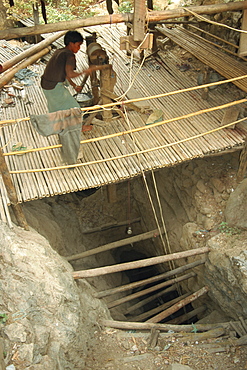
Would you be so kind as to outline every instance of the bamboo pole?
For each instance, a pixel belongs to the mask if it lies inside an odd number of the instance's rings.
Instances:
[[[3,154],[1,147],[0,149],[0,171],[2,175],[3,182],[5,186],[13,211],[17,221],[18,225],[22,227],[26,230],[29,230],[29,228],[24,214],[22,208],[20,204],[18,204],[18,200],[15,188],[13,183],[6,163]]]
[[[103,245],[99,247],[88,250],[78,254],[67,257],[65,258],[69,261],[80,259],[106,251],[130,244],[140,241],[148,239],[157,237],[159,235],[159,231],[160,230],[156,229],[145,233],[134,236],[110,243]]]
[[[95,293],[94,297],[98,298],[102,298],[110,295],[129,290],[145,285],[164,279],[165,279],[173,275],[176,275],[185,271],[192,268],[202,264],[205,263],[205,258],[202,259],[188,264],[158,275],[153,277],[142,280],[128,284],[124,285],[114,288],[99,292]]]
[[[0,39],[7,39],[18,38],[30,35],[37,35],[39,34],[73,29],[106,24],[112,24],[126,22],[133,22],[133,13],[124,13],[120,14],[116,14],[85,18],[87,19],[77,19],[73,20],[34,26],[30,27],[14,28],[0,31]],[[247,1],[240,1],[238,2],[234,2],[200,6],[196,6],[185,8],[178,8],[173,10],[157,11],[152,11],[147,14],[147,22],[157,22],[163,20],[178,18],[192,15],[189,11],[199,14],[214,14],[229,11],[238,11],[247,8]]]
[[[188,297],[182,300],[178,303],[160,313],[153,317],[148,320],[147,321],[147,322],[156,323],[161,321],[175,312],[176,312],[183,307],[197,299],[201,296],[205,294],[209,291],[209,289],[206,285],[202,288]]]
[[[117,306],[127,302],[129,301],[140,297],[146,295],[163,288],[170,285],[186,280],[192,277],[195,277],[196,275],[195,273],[191,272],[180,277],[172,279],[168,281],[166,281],[151,287],[140,291],[129,295],[111,302],[106,306],[110,309]]]
[[[56,40],[65,34],[66,31],[62,31],[52,35],[35,45],[24,51],[12,58],[4,62],[3,62],[2,66],[3,68],[2,72],[4,72],[18,63],[22,60],[29,57],[45,48],[51,44]]]
[[[201,247],[203,248],[198,248],[181,252],[156,257],[152,257],[147,259],[119,264],[111,266],[101,267],[93,269],[72,272],[74,279],[99,276],[111,273],[129,270],[144,267],[166,262],[177,259],[184,258],[201,254],[207,253],[211,250],[207,247]]]
[[[237,121],[230,123],[226,125],[218,127],[209,131],[204,132],[185,139],[151,148],[144,150],[139,151],[126,154],[115,157],[100,159],[96,161],[84,162],[77,164],[38,169],[22,170],[10,171],[11,174],[16,174],[37,172],[41,172],[57,170],[68,168],[82,167],[105,162],[111,161],[128,157],[131,157],[150,152],[162,149],[193,140],[200,137],[219,131],[234,124],[241,122],[247,118],[245,117]],[[152,125],[140,127],[130,130],[105,136],[84,140],[80,142],[81,144],[85,143],[98,141],[103,140],[114,137],[136,132],[141,131],[165,124],[171,122],[179,120],[196,116],[203,113],[210,112],[221,109],[238,104],[247,102],[247,99],[243,99],[231,103],[223,104],[223,105],[192,113],[182,116],[152,124]],[[45,148],[32,149],[25,151],[21,151],[22,154],[30,152],[39,151],[48,149],[47,147]],[[12,152],[8,154],[14,155],[13,154],[17,155],[19,152]],[[58,145],[53,145],[52,148],[61,147]]]
[[[38,60],[40,58],[46,54],[51,50],[51,47],[47,47],[45,48],[37,53],[38,54],[33,55],[14,67],[3,75],[0,79],[0,88],[1,88],[6,84],[14,77],[15,73],[22,69],[27,67],[27,66],[32,64]]]

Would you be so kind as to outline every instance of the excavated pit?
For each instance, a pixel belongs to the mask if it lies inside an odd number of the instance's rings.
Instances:
[[[161,211],[163,216],[167,233],[164,237],[165,245],[161,242],[161,237],[155,237],[70,262],[75,270],[89,269],[148,258],[210,245],[212,251],[204,264],[191,269],[196,275],[177,284],[177,289],[158,298],[131,314],[125,314],[130,306],[139,300],[128,301],[109,310],[115,320],[131,320],[140,314],[186,293],[193,293],[204,286],[209,286],[209,292],[181,310],[176,316],[200,307],[204,307],[200,314],[192,317],[193,322],[209,315],[215,310],[223,317],[235,318],[247,315],[242,281],[246,277],[243,273],[239,282],[240,271],[234,271],[237,264],[246,266],[244,247],[245,232],[242,228],[236,236],[226,222],[225,209],[230,196],[237,186],[236,179],[239,157],[239,152],[225,155],[199,159],[170,168],[163,169],[155,172],[154,176],[147,174],[147,186],[141,177],[116,184],[113,198],[106,187],[32,202],[25,204],[25,210],[29,224],[49,240],[52,247],[62,256],[69,256],[132,236],[156,229],[155,216],[162,227]],[[99,292],[148,278],[200,259],[202,255],[178,260],[171,263],[162,264],[86,279],[90,284]],[[147,286],[107,296],[101,299],[108,305],[113,301],[151,286]],[[229,234],[238,241],[235,251],[227,245]],[[147,195],[147,187],[151,195],[152,206]],[[228,227],[228,233],[224,233],[223,226]],[[126,234],[130,225],[132,234]],[[118,226],[125,219],[126,224]],[[131,220],[137,220],[132,225]],[[172,316],[167,321],[176,318]],[[139,299],[147,298],[145,295]]]
[[[114,187],[89,190],[35,201],[23,204],[28,223],[35,230],[28,232],[16,227],[12,230],[0,223],[0,269],[2,280],[0,309],[3,314],[0,327],[7,364],[15,364],[17,370],[26,368],[41,370],[88,368],[85,361],[89,350],[89,363],[92,368],[101,369],[102,355],[107,365],[109,358],[106,350],[97,344],[101,339],[102,320],[116,320],[126,322],[131,330],[134,321],[145,322],[164,309],[163,305],[171,304],[206,287],[209,291],[184,307],[158,321],[168,323],[216,323],[247,318],[246,294],[247,290],[247,214],[247,178],[237,185],[236,176],[239,163],[239,151],[231,154],[200,159],[157,171],[153,174],[146,174],[146,182],[140,177],[120,183]],[[209,246],[209,253],[148,266],[74,281],[73,271],[80,271],[146,259]],[[167,232],[163,235],[164,243],[155,232],[151,238],[132,243],[126,242],[122,246],[68,262],[68,257],[111,243],[137,236],[157,228],[156,220],[163,227],[161,212]],[[109,344],[113,358],[118,352],[116,337]],[[139,285],[139,281],[155,278],[163,273],[168,274],[165,278]],[[192,264],[193,268],[171,275],[169,271]],[[99,367],[94,367],[95,358],[94,349],[99,350]],[[184,275],[188,276],[175,285],[170,280]],[[143,289],[157,288],[160,283],[166,285],[143,295]],[[138,286],[119,291],[113,291],[137,282]],[[241,331],[235,330],[235,338],[241,336]],[[157,369],[156,364],[148,367]],[[196,260],[201,262],[195,266]]]

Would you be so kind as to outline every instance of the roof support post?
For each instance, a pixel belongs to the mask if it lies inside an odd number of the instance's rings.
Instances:
[[[134,41],[139,41],[139,42],[143,41],[145,34],[145,25],[146,11],[145,0],[135,0],[134,3],[134,9],[133,28],[133,33]]]
[[[26,230],[30,230],[28,225],[24,214],[21,206],[18,202],[17,194],[8,169],[5,159],[3,155],[2,149],[0,146],[0,171],[2,175],[3,182],[5,186],[8,195],[12,208],[14,214],[16,218],[18,225],[22,227]]]

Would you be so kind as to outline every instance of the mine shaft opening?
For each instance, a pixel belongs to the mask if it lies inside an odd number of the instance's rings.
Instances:
[[[157,277],[162,273],[169,271],[170,266],[167,265],[165,271],[157,266],[150,266],[128,270],[124,272],[128,281],[131,283],[143,281],[147,283],[141,286],[134,288],[127,293],[130,295],[141,294],[139,298],[135,298],[128,302],[128,307],[123,309],[119,308],[119,311],[125,315],[127,321],[147,321],[155,312],[159,312],[159,307],[168,307],[177,302],[179,302],[181,296],[184,297],[180,285],[171,283],[167,285],[165,289],[163,287],[156,289],[157,282],[149,282],[149,279],[153,277]],[[113,257],[116,263],[122,263],[140,260],[152,257],[145,249],[142,243],[136,243],[140,245],[138,250],[132,245],[127,246],[121,250],[117,250],[113,253]],[[189,324],[197,322],[198,318],[196,312],[193,316],[193,307],[189,302],[187,305],[160,321],[160,323],[172,323]],[[160,280],[159,283],[165,282],[169,282],[169,278]]]
[[[224,231],[219,228],[225,218],[224,212],[228,201],[236,186],[236,174],[239,162],[239,152],[212,158],[197,159],[174,167],[159,170],[155,174],[171,250],[165,251],[159,236],[150,236],[148,240],[129,242],[130,238],[142,235],[157,228],[146,192],[143,179],[139,177],[132,179],[130,188],[126,180],[115,185],[110,198],[107,185],[80,193],[73,193],[25,203],[24,208],[29,225],[35,229],[47,239],[54,250],[65,259],[74,255],[83,254],[79,259],[69,261],[75,272],[122,264],[132,261],[159,257],[171,253],[183,253],[191,250],[203,248],[210,243],[213,253],[184,257],[175,261],[172,267],[167,262],[120,272],[113,273],[86,279],[95,291],[94,296],[107,306],[113,320],[130,321],[139,319],[141,323],[153,318],[146,313],[157,308],[154,316],[159,314],[158,309],[168,310],[166,303],[171,302],[175,305],[209,285],[209,291],[184,306],[159,322],[181,323],[200,322],[212,314],[211,319],[216,317],[215,312],[219,313],[218,321],[244,315],[245,300],[242,286],[236,278],[236,265],[232,261],[236,261],[240,267],[243,262],[240,257],[236,257],[236,253],[228,243]],[[147,173],[146,177],[156,209],[159,209],[151,175]],[[100,246],[108,246],[125,240],[125,243],[99,253],[93,252]],[[244,232],[234,242],[240,251],[244,247]],[[141,294],[141,290],[150,289],[160,284],[165,284],[146,294]],[[151,278],[158,279],[140,286],[139,281]],[[133,233],[129,236],[126,232],[130,224]],[[226,231],[233,231],[223,222]],[[162,274],[166,275],[161,279],[156,278]],[[136,285],[123,289],[132,283]],[[171,273],[175,269],[181,272]],[[175,278],[181,279],[175,284]]]

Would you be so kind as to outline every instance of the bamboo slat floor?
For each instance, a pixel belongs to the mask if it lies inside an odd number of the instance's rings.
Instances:
[[[246,133],[241,127],[216,131],[208,135],[203,135],[193,140],[172,144],[190,137],[201,134],[219,127],[224,113],[223,109],[183,119],[173,121],[154,127],[146,125],[148,114],[141,114],[134,111],[125,111],[125,105],[120,102],[124,117],[114,118],[110,123],[94,124],[92,132],[82,133],[82,140],[100,138],[118,133],[119,135],[92,142],[82,142],[78,162],[83,166],[72,169],[48,170],[44,169],[62,166],[61,149],[55,148],[18,155],[5,156],[17,193],[19,203],[101,186],[117,182],[139,175],[144,171],[170,166],[210,154],[234,148],[239,149],[243,145]],[[129,88],[125,98],[129,99],[171,92],[196,86],[198,71],[183,72],[177,67],[183,60],[171,51],[160,51],[158,59],[150,58],[140,69],[140,64],[135,61],[131,70],[131,60],[119,47],[119,39],[123,34],[123,27],[119,25],[91,27],[89,31],[97,31],[98,41],[106,50],[113,68],[117,75],[117,83],[114,90],[117,95],[121,95]],[[229,83],[210,91],[208,100],[201,99],[201,89],[148,100],[142,103],[153,110],[163,110],[163,120],[171,120],[176,117],[192,113],[234,101]],[[42,61],[30,67],[38,75],[33,78],[34,84],[25,87],[26,95],[24,100],[19,96],[13,97],[15,105],[1,109],[0,120],[25,118],[33,114],[42,114],[48,112],[39,81],[45,65]],[[34,130],[29,119],[10,124],[0,125],[2,147],[5,154],[12,151],[13,143],[22,142],[24,146],[36,148],[58,145],[58,136],[43,137]],[[0,215],[4,220],[4,210],[9,202],[3,185],[0,180]],[[84,48],[77,55],[78,69],[87,68]],[[0,49],[0,63],[8,58],[8,43],[4,42],[4,47]],[[122,132],[146,126],[148,130],[133,132],[123,135]],[[1,95],[2,103],[7,95],[3,88]],[[14,173],[21,170],[31,171],[24,173]],[[16,54],[21,51],[17,48]],[[11,54],[16,53],[11,49]]]

